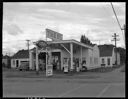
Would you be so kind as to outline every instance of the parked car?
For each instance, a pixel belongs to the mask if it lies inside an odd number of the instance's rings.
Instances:
[[[23,70],[27,70],[25,71],[29,70],[29,63],[22,63],[18,69],[21,71]]]

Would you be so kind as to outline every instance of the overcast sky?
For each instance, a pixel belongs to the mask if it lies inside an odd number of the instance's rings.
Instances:
[[[21,49],[27,49],[26,41],[24,40],[29,39],[31,40],[30,44],[31,44],[30,48],[34,47],[33,46],[32,42],[40,39],[45,40],[45,29],[48,28],[63,34],[63,38],[64,40],[69,39],[74,39],[80,41],[81,34],[85,34],[93,43],[102,44],[106,44],[104,43],[111,44],[109,43],[113,44],[115,43],[111,41],[113,33],[117,33],[119,35],[120,41],[118,41],[117,46],[125,47],[124,46],[124,42],[122,33],[118,25],[111,6],[110,2],[95,2],[91,3],[87,2],[72,2],[68,3],[64,2],[65,3],[45,2],[38,2],[40,3],[32,2],[24,2],[16,2],[18,3],[12,2],[7,2],[3,3],[3,54],[11,52],[10,53],[12,54],[16,52]],[[125,2],[114,2],[113,4],[122,28],[125,23]]]

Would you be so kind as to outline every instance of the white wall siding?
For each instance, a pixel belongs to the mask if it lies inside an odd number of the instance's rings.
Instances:
[[[89,50],[91,49],[83,48],[82,51],[83,54],[82,55],[83,59],[85,56],[86,60],[86,64],[88,68],[90,64],[90,63]]]
[[[100,62],[99,53],[99,49],[97,45],[96,44],[93,48],[93,67],[96,68],[100,67]],[[96,63],[96,61],[97,61],[97,62]]]
[[[29,61],[29,59],[27,58],[23,58],[25,59],[11,59],[11,68],[16,68],[16,60],[20,61],[19,62],[19,67],[21,65],[21,61]],[[15,64],[13,64],[13,61],[15,61]]]
[[[99,49],[97,45],[96,44],[93,48],[93,50],[91,50],[89,49],[88,57],[89,55],[88,59],[89,57],[88,64],[89,62],[88,66],[88,69],[92,69],[100,67],[100,60],[99,53]]]
[[[15,59],[11,59],[11,68],[16,68],[16,63]]]
[[[87,68],[89,69],[89,68],[93,67],[93,51],[89,49],[89,58],[88,56],[89,59]]]
[[[117,64],[120,65],[120,53],[117,53]]]

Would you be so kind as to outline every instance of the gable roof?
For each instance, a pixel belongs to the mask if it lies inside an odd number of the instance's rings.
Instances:
[[[99,46],[100,56],[101,57],[103,57],[112,56],[112,52],[113,52],[114,45],[99,45],[98,48]]]
[[[19,50],[19,51],[11,57],[14,59],[18,59],[25,58],[29,58],[29,54],[28,50]]]
[[[93,47],[98,44],[93,44],[91,46]]]
[[[2,59],[7,59],[12,58],[10,56],[6,55],[2,57],[4,58]]]

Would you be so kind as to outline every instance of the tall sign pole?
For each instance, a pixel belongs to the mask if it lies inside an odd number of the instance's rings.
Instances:
[[[126,25],[124,23],[124,27],[120,29],[123,30],[124,30],[124,37],[125,47],[126,49]]]
[[[53,75],[53,71],[52,58],[51,59],[52,55],[50,49],[49,45],[48,47],[47,38],[53,39],[51,40],[54,41],[59,41],[63,39],[63,35],[62,34],[49,29],[46,29],[46,44],[47,42],[46,51],[46,76],[52,76]]]
[[[29,44],[30,40],[25,40],[27,41],[28,50],[29,52]]]
[[[39,69],[38,56],[38,46],[36,46],[36,74],[39,74]]]
[[[115,53],[116,51],[115,56],[116,60],[115,63],[117,66],[117,49],[116,46],[117,48],[117,43],[116,42],[120,40],[116,38],[120,35],[117,35],[115,32],[113,36],[112,34],[113,40],[111,41],[115,41]]]
[[[30,60],[31,56],[30,58],[30,53],[29,49],[30,43],[29,45],[30,40],[26,40],[27,42],[28,49],[28,53],[29,63],[29,68],[30,66],[31,58]]]
[[[47,45],[46,47],[46,74],[47,72]],[[45,33],[46,35],[46,44],[47,42],[47,33]],[[47,32],[47,31],[46,30],[46,32]]]

